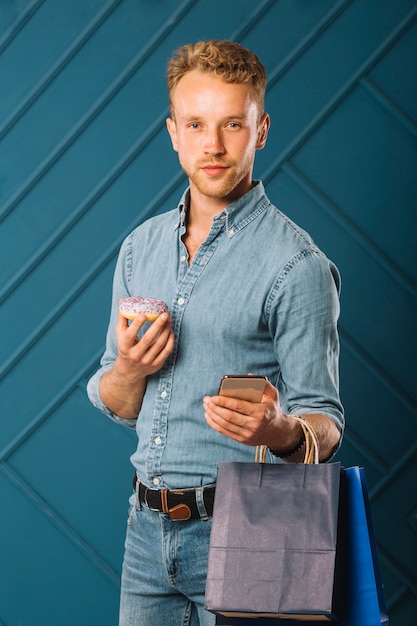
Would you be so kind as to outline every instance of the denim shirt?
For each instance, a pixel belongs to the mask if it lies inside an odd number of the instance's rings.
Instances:
[[[176,209],[149,219],[130,234],[122,245],[114,276],[112,308],[106,346],[99,371],[88,382],[88,396],[95,406],[115,421],[137,429],[138,446],[131,460],[141,480],[152,488],[177,488],[196,487],[215,482],[218,464],[220,460],[254,461],[254,448],[237,442],[211,429],[206,423],[202,401],[204,395],[216,395],[223,374],[264,374],[278,388],[283,412],[297,414],[322,413],[330,417],[342,431],[344,420],[338,390],[338,357],[339,275],[336,268],[317,247],[309,236],[270,203],[260,181],[250,191],[213,218],[211,228],[190,265],[182,237],[186,230],[187,191]],[[111,413],[101,400],[99,393],[100,377],[112,367],[117,351],[115,331],[119,298],[138,295],[152,297],[167,302],[171,316],[176,345],[162,369],[149,377],[138,420],[125,420]],[[278,460],[270,455],[269,462]]]

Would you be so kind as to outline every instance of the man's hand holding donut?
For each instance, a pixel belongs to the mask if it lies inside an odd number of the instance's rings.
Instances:
[[[169,314],[164,312],[153,322],[140,339],[137,338],[140,330],[147,321],[144,313],[139,313],[131,323],[120,313],[118,319],[116,327],[116,335],[118,346],[118,355],[111,370],[104,374],[100,383],[100,396],[107,407],[118,416],[127,419],[136,419],[139,413],[146,388],[147,377],[156,372],[162,367],[174,347],[174,336],[171,327],[171,318]]]

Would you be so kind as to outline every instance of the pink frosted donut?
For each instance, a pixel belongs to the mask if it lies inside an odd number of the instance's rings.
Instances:
[[[136,296],[134,297],[128,297],[120,300],[119,305],[119,312],[126,318],[132,320],[140,313],[144,313],[146,317],[147,321],[153,322],[162,312],[168,311],[167,303],[153,298]]]

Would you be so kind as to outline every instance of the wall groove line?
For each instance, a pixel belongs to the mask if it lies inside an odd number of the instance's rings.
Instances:
[[[362,78],[359,83],[384,109],[404,127],[407,132],[411,134],[415,138],[417,138],[417,123],[397,104],[393,100],[368,76]]]
[[[388,273],[394,278],[397,283],[415,299],[417,299],[417,285],[392,259],[359,228],[333,203],[326,197],[324,193],[320,190],[291,162],[285,162],[280,169],[288,175],[288,176],[318,204],[322,207],[325,211],[346,233],[355,242],[370,256]]]
[[[30,350],[47,332],[54,324],[68,307],[77,299],[92,279],[90,271],[68,291],[68,295],[59,302],[43,320],[42,323],[38,324],[34,329],[2,363],[0,370],[0,380],[6,377],[12,370],[26,355]]]
[[[341,323],[340,332],[340,336],[344,343],[344,349],[348,349],[350,352],[381,384],[404,408],[412,413],[417,413],[417,403],[404,388],[399,385],[380,365],[379,363],[374,360],[372,356],[361,347],[343,327]]]
[[[15,453],[22,444],[26,442],[35,431],[50,418],[50,417],[57,409],[61,405],[68,399],[79,385],[81,380],[88,376],[100,359],[102,354],[102,348],[94,354],[93,354],[83,366],[78,373],[66,382],[49,402],[20,430],[16,436],[7,443],[0,452],[0,463],[6,463],[11,456]],[[85,384],[83,388],[85,393]]]
[[[28,258],[0,290],[0,304],[16,289],[57,245],[109,188],[123,173],[132,163],[147,145],[165,125],[166,111],[153,122],[145,134],[140,136],[129,149],[112,167],[83,200],[79,203],[68,217],[60,223],[59,227],[38,247],[35,253]]]
[[[156,47],[198,0],[185,0],[165,23],[163,29],[159,29],[152,39],[124,69],[90,108],[47,156],[27,179],[21,184],[19,188],[4,205],[0,212],[0,223],[35,186],[52,167],[63,155],[114,97],[152,53]]]
[[[312,136],[330,115],[356,87],[361,78],[367,74],[397,42],[404,34],[415,20],[417,16],[417,5],[408,14],[394,29],[385,39],[345,82],[311,120],[289,143],[278,155],[264,174],[264,180],[266,183],[274,177],[284,162],[291,159],[294,155]]]
[[[404,451],[400,458],[391,466],[390,471],[382,478],[369,490],[370,497],[373,501],[378,497],[382,496],[384,491],[405,466],[412,461],[415,456],[417,459],[417,440],[415,440],[412,445]]]
[[[0,140],[4,138],[6,135],[49,86],[89,40],[120,4],[124,0],[110,0],[96,15],[63,53],[42,77],[38,82],[17,106],[0,127]]]
[[[26,24],[36,12],[45,1],[46,0],[33,0],[25,9],[20,15],[16,21],[10,25],[10,26],[0,39],[0,53],[1,55],[8,46],[15,38],[19,34]]]
[[[298,60],[319,38],[340,16],[353,2],[353,0],[339,0],[328,12],[310,31],[304,38],[300,40],[296,47],[288,54],[283,59],[268,76],[268,90],[270,90],[282,77]]]
[[[241,26],[232,34],[227,38],[230,40],[240,42],[244,37],[259,21],[269,10],[272,6],[276,4],[276,0],[263,0],[263,2],[259,2],[256,8],[249,14],[248,18],[245,23]]]
[[[0,470],[9,482],[19,489],[27,499],[33,503],[37,510],[53,524],[75,547],[98,570],[118,589],[121,581],[118,574],[65,519],[13,469],[6,464],[1,464]]]
[[[413,577],[410,571],[406,571],[404,567],[398,561],[393,554],[388,553],[384,546],[383,546],[378,543],[378,549],[379,555],[381,559],[387,565],[391,571],[402,583],[405,587],[415,595],[417,595],[417,581],[414,574]]]
[[[73,303],[92,281],[99,271],[103,268],[103,264],[110,262],[115,256],[123,240],[132,229],[123,231],[123,235],[115,240],[112,247],[93,265],[73,287],[67,294],[51,311],[43,320],[18,346],[3,362],[0,368],[0,380],[7,376],[10,372],[17,364],[46,332],[52,327],[55,322],[69,306]],[[154,211],[159,205],[184,179],[182,172],[178,172],[178,174],[171,179],[169,185],[165,186],[155,201],[149,204],[147,209],[141,213],[141,221],[147,217],[151,211]],[[139,225],[136,219],[135,226]]]
[[[406,601],[407,595],[411,592],[404,584],[400,584],[402,585],[393,593],[391,593],[389,598],[387,601],[387,607],[389,615],[394,611],[397,606],[400,607],[401,604]],[[389,557],[381,555],[380,561],[385,563],[388,569],[396,576],[397,574],[395,567],[391,567]],[[378,548],[379,551],[379,545]]]
[[[410,590],[402,584],[395,592],[391,594],[389,598],[386,598],[388,614],[392,615],[396,608],[400,608],[406,604],[410,595]],[[395,577],[396,573],[395,568],[390,567],[390,563],[388,558],[384,558],[381,554],[380,559],[381,563],[385,563],[386,568],[392,572]],[[378,549],[379,551],[379,544]]]
[[[367,442],[347,427],[344,434],[344,438],[352,447],[356,451],[370,463],[378,473],[383,474],[389,471],[389,465],[379,456],[375,452],[368,444]]]

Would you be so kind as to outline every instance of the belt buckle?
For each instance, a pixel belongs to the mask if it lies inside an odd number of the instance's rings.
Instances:
[[[160,509],[156,508],[150,506],[147,499],[148,492],[151,491],[148,487],[145,487],[145,490],[143,498],[145,504],[149,511],[150,510],[156,512],[160,512]]]

